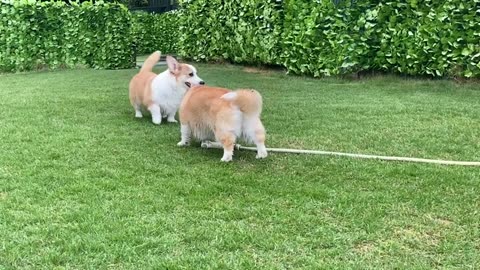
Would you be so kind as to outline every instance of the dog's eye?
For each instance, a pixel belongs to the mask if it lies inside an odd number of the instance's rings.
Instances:
[[[192,73],[189,74],[190,77],[193,77],[194,75],[193,71]]]

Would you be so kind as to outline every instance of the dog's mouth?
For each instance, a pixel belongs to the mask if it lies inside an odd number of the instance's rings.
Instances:
[[[189,89],[191,87],[191,83],[189,82],[185,82],[185,84]]]

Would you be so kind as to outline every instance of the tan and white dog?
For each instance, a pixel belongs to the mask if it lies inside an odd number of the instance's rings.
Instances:
[[[180,63],[174,58],[170,56],[166,58],[168,69],[158,75],[152,72],[152,69],[159,60],[161,55],[160,51],[156,51],[147,58],[139,72],[131,80],[129,86],[129,91],[130,101],[135,111],[135,117],[142,118],[141,105],[145,106],[151,113],[153,124],[160,124],[162,120],[162,116],[167,118],[167,122],[176,122],[175,115],[183,97],[189,88],[196,85],[203,85],[204,81],[197,76],[197,70],[191,65]]]
[[[199,141],[216,140],[222,144],[224,151],[221,161],[228,162],[232,160],[234,145],[237,138],[241,138],[249,142],[255,143],[257,147],[257,158],[263,158],[267,157],[267,151],[265,145],[265,130],[260,118],[262,107],[262,97],[256,90],[241,90],[233,91],[223,88],[204,86],[199,86],[193,88],[187,92],[180,106],[179,112],[181,127],[181,140],[177,146],[185,146],[189,144],[192,136]]]

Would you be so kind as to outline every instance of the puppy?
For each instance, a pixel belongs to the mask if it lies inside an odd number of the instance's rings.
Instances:
[[[242,90],[232,91],[222,88],[203,86],[199,86],[191,89],[185,96],[180,106],[179,114],[181,125],[181,141],[176,145],[181,146],[185,146],[189,144],[192,134],[195,139],[202,141],[214,139],[222,144],[224,151],[221,161],[228,162],[232,160],[234,145],[237,138],[241,138],[249,142],[255,143],[257,147],[257,158],[263,158],[267,157],[267,151],[265,145],[265,130],[260,118],[262,107],[262,97],[256,90]]]
[[[177,122],[175,116],[185,92],[191,87],[197,85],[203,85],[204,81],[197,76],[197,70],[191,65],[180,63],[174,58],[170,56],[166,58],[168,69],[158,75],[152,72],[152,69],[159,60],[161,55],[160,51],[156,51],[147,58],[139,72],[131,80],[129,86],[129,95],[131,104],[135,111],[135,117],[142,118],[141,105],[145,106],[151,113],[153,124],[161,124],[162,117],[166,117],[168,122]]]

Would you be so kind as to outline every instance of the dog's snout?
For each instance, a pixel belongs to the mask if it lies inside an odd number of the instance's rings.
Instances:
[[[199,84],[201,85],[205,85],[205,82],[204,81],[200,81]]]

